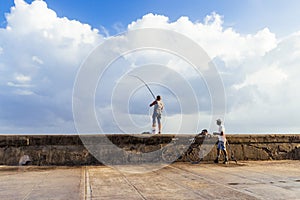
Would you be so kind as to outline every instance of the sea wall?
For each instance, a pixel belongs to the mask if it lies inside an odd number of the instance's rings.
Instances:
[[[71,135],[0,135],[0,165],[18,165],[22,156],[28,155],[31,161],[30,164],[35,165],[80,165],[113,164],[129,164],[149,162],[160,162],[165,160],[166,152],[171,155],[176,151],[177,161],[186,162],[193,152],[187,153],[191,140],[194,136],[185,134],[179,135],[166,134],[158,135],[129,135],[123,134],[121,135],[114,134],[110,135],[91,135],[87,136]],[[239,161],[246,160],[265,160],[300,159],[300,134],[287,135],[283,134],[281,135],[226,135],[230,146],[227,146],[229,154]],[[208,137],[198,136],[192,146],[196,148],[193,151],[199,150],[204,156],[203,161],[212,161],[216,156],[215,137]]]

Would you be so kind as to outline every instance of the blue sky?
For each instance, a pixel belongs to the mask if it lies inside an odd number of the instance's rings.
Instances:
[[[296,20],[300,18],[300,14],[298,10],[300,5],[299,1],[295,0],[289,0],[285,1],[279,0],[246,0],[242,1],[236,0],[209,0],[211,1],[193,0],[184,1],[178,0],[132,0],[128,1],[116,0],[63,0],[46,0],[49,8],[54,10],[58,16],[77,20],[89,24],[95,28],[105,27],[112,35],[118,33],[115,27],[124,28],[126,31],[126,26],[133,21],[139,19],[144,15],[150,13],[159,14],[168,16],[171,21],[175,21],[182,16],[188,16],[191,21],[199,21],[212,12],[216,12],[225,17],[225,22],[224,26],[233,27],[238,31],[245,34],[255,32],[265,27],[267,27],[278,35],[283,36],[300,28],[300,23]],[[4,0],[0,2],[0,15],[1,27],[5,26],[5,22],[4,13],[7,13],[14,4],[13,0]],[[26,0],[30,4],[33,0]]]
[[[43,1],[21,0],[0,0],[0,133],[72,133],[76,132],[73,116],[72,103],[72,94],[76,76],[85,60],[98,45],[118,33],[143,28],[154,28],[165,29],[180,33],[200,45],[213,61],[223,81],[226,95],[226,130],[230,133],[290,133],[299,132],[300,106],[298,102],[300,95],[299,65],[300,61],[300,22],[299,1],[295,0],[282,1],[278,0],[226,0],[221,1],[213,0],[208,1],[194,0],[133,0],[123,1],[109,0],[105,1],[95,0],[47,0]],[[206,123],[210,118],[211,101],[202,79],[196,78],[191,67],[181,60],[164,52],[143,51],[128,55],[114,63],[104,76],[105,84],[98,86],[95,109],[98,116],[111,112],[111,102],[120,102],[121,97],[129,94],[120,92],[114,96],[113,91],[118,81],[135,81],[124,79],[123,75],[140,66],[155,62],[166,67],[160,75],[168,78],[159,82],[159,76],[155,76],[157,81],[150,86],[155,90],[164,87],[161,91],[166,100],[165,132],[177,132],[172,127],[179,124],[181,116],[191,121],[200,114],[204,122],[197,125],[202,128],[208,128]],[[118,113],[118,119],[122,121],[122,117],[132,114],[133,124],[140,124],[138,131],[147,130],[150,126],[148,101],[150,101],[148,92],[136,82],[130,82],[135,86],[140,86],[132,90],[130,100],[124,99],[121,105],[131,102],[127,109],[113,110]],[[187,80],[195,92],[200,109],[188,107],[186,112],[179,113],[181,102],[189,102],[191,96],[181,94],[180,99],[175,100],[176,92],[184,91],[183,84],[173,85],[178,81]],[[119,130],[111,115],[110,118],[101,119],[107,132],[115,132]],[[167,74],[179,74],[183,77],[170,78]],[[151,73],[146,73],[144,78],[151,82]],[[135,131],[134,127],[125,127]]]

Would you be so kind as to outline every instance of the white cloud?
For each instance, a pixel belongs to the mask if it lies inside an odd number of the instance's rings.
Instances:
[[[31,77],[30,76],[26,76],[22,74],[17,74],[16,76],[15,74],[15,79],[19,82],[23,83],[31,81]]]
[[[47,132],[74,132],[74,127],[71,108],[72,89],[78,68],[90,51],[106,38],[88,24],[83,24],[78,21],[58,17],[54,11],[48,8],[44,1],[33,1],[30,5],[22,0],[15,0],[15,5],[6,16],[7,22],[7,27],[0,30],[0,104],[5,106],[0,111],[0,132],[43,132],[47,127]],[[300,48],[300,32],[292,33],[284,38],[279,38],[266,27],[254,33],[245,35],[235,31],[233,27],[224,28],[223,20],[227,18],[216,13],[209,14],[203,21],[192,22],[188,17],[183,16],[172,23],[167,16],[157,15],[150,13],[128,25],[127,30],[150,27],[167,29],[182,33],[198,43],[216,63],[224,82],[227,98],[227,108],[226,127],[229,132],[259,132],[272,131],[277,132],[290,131],[300,131],[297,120],[300,116],[299,93],[300,82],[299,78]],[[174,59],[166,59],[161,54],[148,52],[146,55],[138,54],[125,61],[132,62],[130,67],[145,63],[151,59],[159,60],[187,77],[193,77],[185,67],[185,63]],[[210,105],[210,99],[201,97],[202,88],[199,88],[200,105],[208,109]],[[178,122],[179,116],[168,107],[170,115],[170,121]],[[107,72],[117,76],[123,73],[117,68]],[[201,112],[201,116],[209,120],[209,109]],[[114,86],[106,84],[105,88],[108,92]],[[168,83],[173,83],[174,80],[166,75]],[[103,101],[98,104],[107,108],[107,103]],[[187,115],[188,119],[192,120],[194,112]],[[145,119],[139,113],[135,113],[137,118]],[[108,120],[104,126],[109,130],[110,125]],[[103,27],[102,32],[108,36],[108,31]],[[172,130],[172,124],[167,123],[166,127]],[[178,85],[178,93],[183,92]],[[150,72],[146,78],[151,80]],[[135,105],[139,108],[144,105]],[[194,80],[190,80],[192,86]]]
[[[223,16],[218,15],[218,14],[214,12],[210,15],[207,15],[204,20],[204,24],[206,25],[210,25],[211,26],[216,28],[214,29],[219,29],[221,32],[223,28],[222,29],[223,20]]]
[[[129,30],[143,28],[167,28],[169,27],[164,27],[169,24],[169,18],[165,16],[152,14],[153,13],[149,13],[149,14],[143,16],[142,19],[138,19],[137,21],[133,21],[132,23],[128,25],[128,28]]]
[[[21,88],[28,88],[33,87],[33,85],[27,84],[23,84],[11,82],[9,82],[8,81],[7,86]]]
[[[233,131],[238,133],[238,126],[245,127],[245,132],[271,132],[269,133],[283,132],[294,133],[300,130],[297,120],[300,114],[299,113],[300,107],[298,101],[300,94],[297,88],[300,87],[300,82],[298,78],[299,74],[299,68],[298,64],[300,61],[300,56],[295,56],[294,52],[299,51],[300,47],[299,43],[296,42],[300,40],[299,34],[292,34],[278,41],[278,45],[264,56],[257,57],[255,62],[248,61],[248,63],[241,66],[241,73],[245,74],[244,78],[232,85],[233,90],[229,89],[230,93],[230,101],[232,105],[229,110],[227,117],[233,124]],[[253,64],[258,65],[254,67],[250,65]]]
[[[31,130],[28,132],[46,132],[55,130],[59,131],[63,125],[62,120],[67,124],[69,128],[65,127],[65,131],[74,132],[74,125],[70,126],[72,121],[71,103],[73,83],[78,69],[83,59],[88,55],[91,50],[103,40],[103,36],[99,34],[97,29],[93,29],[90,25],[81,23],[78,21],[58,17],[54,11],[48,8],[46,2],[42,1],[33,1],[30,5],[22,0],[15,0],[15,6],[11,8],[11,12],[6,15],[7,23],[7,27],[0,29],[0,71],[1,69],[0,84],[1,89],[0,96],[1,105],[6,104],[0,112],[0,125],[7,128],[0,128],[0,132],[14,132],[17,130]],[[24,111],[25,107],[32,110]],[[23,112],[29,113],[25,117]],[[24,99],[18,102],[18,98]],[[49,130],[44,129],[48,126]]]
[[[33,95],[34,93],[32,91],[28,90],[23,90],[17,89],[19,90],[15,90],[14,93],[18,95],[24,96],[29,95]]]
[[[150,14],[144,16],[142,19],[132,23],[128,27],[128,29],[158,27],[173,30],[179,32],[188,36],[202,46],[211,58],[217,61],[217,66],[223,78],[227,97],[227,122],[229,126],[227,130],[233,132],[261,132],[270,131],[273,127],[275,132],[286,132],[299,131],[300,129],[295,120],[290,120],[289,115],[296,119],[300,117],[300,107],[297,101],[300,95],[296,88],[300,86],[298,64],[300,61],[300,33],[294,33],[285,38],[279,39],[267,28],[258,31],[257,33],[244,35],[237,32],[232,28],[223,28],[223,17],[215,13],[213,13],[204,19],[204,22],[191,22],[188,17],[182,17],[171,23],[167,17]]]
[[[262,56],[277,46],[275,34],[271,33],[268,28],[259,31],[253,35],[242,35],[231,28],[224,29],[222,26],[223,22],[223,17],[215,13],[213,13],[205,18],[204,23],[198,22],[191,22],[188,17],[182,17],[171,23],[167,17],[159,15],[149,14],[146,15],[141,19],[131,23],[128,27],[129,30],[140,28],[161,28],[173,30],[188,36],[197,42],[201,46],[202,46],[211,58],[218,57],[225,61],[228,66],[238,65],[246,60],[244,59],[254,58],[257,56]]]
[[[243,87],[252,86],[256,86],[264,91],[264,90],[271,89],[274,87],[278,86],[278,84],[282,84],[283,82],[287,80],[288,76],[283,70],[277,67],[265,67],[261,69],[246,77],[245,81],[241,84],[234,85],[233,87],[236,89],[242,89]]]
[[[34,87],[34,85],[30,84],[31,80],[31,78],[30,76],[26,76],[22,74],[16,74],[15,77],[15,81],[13,82],[9,81],[8,83],[7,81],[7,86],[14,88],[17,88],[11,92],[18,95],[31,95],[35,93],[28,89]]]
[[[40,64],[41,65],[45,63],[41,60],[41,59],[36,56],[32,56],[32,61],[38,63],[36,64]]]

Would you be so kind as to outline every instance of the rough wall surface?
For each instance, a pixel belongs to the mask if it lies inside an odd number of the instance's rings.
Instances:
[[[14,136],[0,135],[0,165],[18,165],[21,157],[26,154],[30,157],[32,165],[87,165],[102,164],[95,157],[110,160],[110,164],[139,163],[140,159],[145,159],[145,155],[151,152],[152,157],[148,162],[159,162],[163,160],[163,156],[165,149],[169,148],[171,153],[176,149],[177,153],[180,152],[177,161],[187,161],[190,154],[186,153],[186,149],[180,151],[184,145],[179,142],[185,141],[185,147],[188,141],[195,136],[192,135],[145,135],[121,135],[113,134],[111,135],[95,135],[80,137],[77,135],[28,135]],[[300,134],[286,135],[226,135],[230,146],[226,146],[230,155],[234,155],[237,160],[265,160],[300,159]],[[194,150],[200,151],[206,148],[205,146],[210,146],[209,150],[202,160],[211,161],[216,157],[215,137],[208,138],[199,135],[193,144]],[[92,155],[86,147],[86,141],[99,141],[96,145],[102,148],[97,149],[97,153]],[[111,140],[111,144],[101,144],[103,138]],[[174,144],[174,138],[179,139]],[[118,150],[114,152],[116,145]],[[118,160],[114,155],[118,154]],[[121,154],[122,160],[119,159]]]

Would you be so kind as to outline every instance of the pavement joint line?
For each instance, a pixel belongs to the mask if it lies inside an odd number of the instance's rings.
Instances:
[[[226,173],[226,174],[230,174],[230,175],[238,177],[243,179],[247,178],[247,179],[258,183],[259,184],[265,184],[267,183],[261,180],[262,179],[255,178],[251,178],[238,174],[227,172]],[[259,172],[252,171],[248,169],[249,170],[243,170],[246,171],[256,174],[259,174],[266,175],[266,174]],[[282,187],[275,184],[271,185],[274,187],[279,187],[280,189],[284,189],[289,190],[287,189]],[[217,169],[214,170],[217,171],[222,172],[221,170]],[[202,167],[208,169],[208,167],[204,166]],[[277,178],[283,179],[281,177],[277,176]],[[275,175],[271,175],[274,177],[274,176],[276,177]]]
[[[238,190],[233,187],[231,187],[225,184],[222,184],[218,182],[211,179],[209,179],[205,177],[201,176],[198,174],[185,169],[183,169],[179,167],[170,166],[170,167],[175,169],[184,171],[189,173],[199,178],[199,177],[211,183],[215,183],[213,184],[219,185],[223,187],[225,187],[240,193],[243,193],[252,197],[259,199],[264,200],[264,198],[260,196],[255,195],[252,193],[249,194],[248,190],[247,192],[242,190],[243,191],[239,190]]]
[[[299,177],[300,173],[299,168],[300,161],[286,160],[281,162],[273,161],[260,162],[252,161],[245,161],[241,166],[208,163],[204,162],[197,165],[189,163],[177,162],[171,165],[165,165],[162,169],[148,171],[153,168],[147,165],[138,167],[146,168],[147,170],[142,177],[137,174],[132,175],[136,166],[126,165],[118,167],[103,166],[80,166],[80,170],[78,168],[54,166],[45,167],[41,166],[34,166],[27,168],[21,167],[19,171],[15,166],[6,166],[0,169],[0,199],[42,199],[78,199],[87,200],[89,189],[92,189],[92,199],[131,199],[143,199],[133,187],[134,185],[146,199],[182,199],[247,199],[255,200],[260,198],[265,199],[299,199],[300,192],[299,187],[300,181]],[[207,194],[206,198],[204,198],[193,191],[201,193],[203,195]],[[116,194],[114,190],[123,190]],[[112,167],[116,170],[107,170]],[[87,186],[89,182],[90,187]]]
[[[193,192],[193,193],[198,195],[203,198],[208,198],[208,195],[203,196],[203,194],[199,192],[198,192],[191,188],[178,183],[179,182],[176,182],[170,178],[162,174],[157,173],[159,172],[153,172],[159,175],[164,177],[174,183],[183,188]]]
[[[142,199],[147,200],[147,199],[138,189],[135,185],[128,180],[128,179],[121,171],[117,170],[115,170],[119,172],[119,174],[121,174],[123,178],[136,192],[140,195]]]
[[[44,178],[40,181],[35,184],[34,185],[31,189],[25,196],[23,199],[24,200],[30,199],[29,198],[29,197],[33,191],[34,191],[37,186],[42,184],[43,183],[45,179],[47,179],[50,174],[50,172],[47,172],[46,176],[44,176]]]
[[[83,188],[83,192],[82,195],[83,193],[82,199],[86,200],[86,177],[85,179],[86,175],[85,177],[86,166],[82,168],[81,171],[80,188]]]
[[[244,169],[244,171],[252,172],[253,173],[266,175],[268,175],[262,172],[257,172],[250,169]],[[282,179],[282,177],[277,175],[272,174],[272,177],[275,177],[279,179]],[[292,179],[291,181],[289,177],[288,180],[292,182]]]
[[[89,177],[88,167],[86,166],[85,165],[84,176],[84,199],[87,200],[92,200],[92,190]]]

